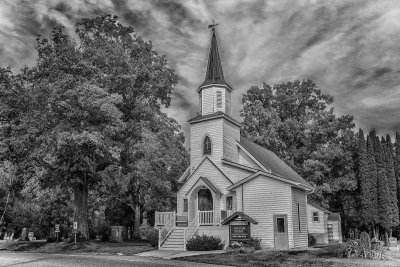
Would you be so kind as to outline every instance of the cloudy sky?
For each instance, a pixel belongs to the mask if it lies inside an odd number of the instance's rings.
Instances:
[[[353,114],[357,125],[367,130],[373,127],[382,133],[400,130],[400,1],[395,0],[365,1],[352,0],[336,1],[311,0],[241,1],[227,0],[213,1],[184,0],[180,1],[152,0],[0,0],[0,67],[11,66],[16,70],[24,64],[32,65],[35,59],[35,39],[38,34],[46,35],[55,22],[63,24],[72,32],[74,23],[81,18],[112,13],[118,15],[122,23],[133,26],[137,33],[153,43],[157,51],[166,55],[170,64],[177,70],[179,81],[173,96],[172,106],[167,112],[180,122],[186,133],[189,127],[186,121],[198,112],[198,97],[195,91],[204,79],[210,36],[207,26],[213,19],[218,23],[217,35],[225,78],[234,89],[233,116],[240,121],[241,97],[252,85],[261,85],[264,81],[271,84],[297,79],[311,78],[325,92],[334,96],[336,114]]]

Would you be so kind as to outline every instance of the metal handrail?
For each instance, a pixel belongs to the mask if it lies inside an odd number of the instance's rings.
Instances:
[[[173,215],[168,221],[163,228],[159,230],[159,249],[163,243],[167,238],[170,234],[174,228],[175,226],[176,215],[174,211],[173,214]],[[166,234],[163,238],[163,232],[166,231],[168,232]],[[171,227],[171,229],[167,230],[169,229],[166,227]]]
[[[186,252],[186,240],[191,238],[196,232],[199,227],[199,214],[197,214],[196,217],[195,217],[184,231],[184,249]],[[187,232],[189,229],[196,221],[197,223],[197,224],[193,232],[193,233],[190,234],[188,238],[186,238],[187,234]]]

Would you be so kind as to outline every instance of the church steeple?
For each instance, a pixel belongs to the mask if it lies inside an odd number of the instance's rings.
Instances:
[[[209,28],[212,28],[212,33],[211,44],[210,48],[209,55],[205,80],[201,86],[203,86],[213,84],[225,85],[229,86],[225,80],[224,78],[220,57],[218,47],[215,30],[215,26],[218,25],[213,23],[213,24],[209,25]]]
[[[210,45],[209,55],[206,74],[204,82],[200,86],[197,91],[199,93],[200,101],[201,115],[212,114],[218,112],[222,112],[229,115],[231,111],[231,93],[232,89],[226,81],[225,81],[222,68],[217,42],[215,28],[217,26],[214,22],[208,27],[212,29],[211,46]]]

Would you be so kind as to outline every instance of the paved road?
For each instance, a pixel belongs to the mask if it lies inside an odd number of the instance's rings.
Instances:
[[[136,256],[123,256],[79,254],[74,255],[68,254],[55,254],[33,253],[0,252],[0,266],[43,266],[47,267],[72,266],[92,267],[109,266],[115,267],[130,266],[146,267],[155,266],[188,266],[192,267],[199,266],[217,266],[215,265],[198,264],[191,262],[186,262],[174,260],[147,258]]]

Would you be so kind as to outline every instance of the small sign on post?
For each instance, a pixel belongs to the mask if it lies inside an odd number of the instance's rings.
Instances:
[[[60,228],[60,224],[55,224],[55,231],[57,240],[57,244],[59,242],[59,238]]]
[[[76,243],[76,235],[78,228],[78,222],[74,222],[73,227],[75,238],[75,245]]]

